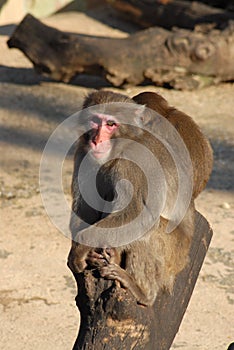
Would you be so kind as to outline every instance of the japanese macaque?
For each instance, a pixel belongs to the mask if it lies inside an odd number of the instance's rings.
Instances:
[[[68,259],[68,265],[74,275],[83,271],[87,268],[97,269],[103,278],[118,281],[118,285],[129,290],[133,295],[138,303],[144,305],[153,305],[158,292],[162,287],[172,292],[175,277],[187,264],[190,245],[194,230],[194,200],[204,188],[209,178],[212,168],[212,151],[209,143],[193,120],[185,114],[168,105],[165,99],[153,92],[146,92],[138,95],[131,99],[124,95],[106,91],[98,91],[90,94],[84,101],[83,108],[104,104],[110,105],[117,102],[132,104],[131,124],[123,122],[123,116],[118,116],[113,107],[113,114],[104,110],[95,112],[95,108],[89,113],[84,113],[83,122],[87,124],[87,131],[79,138],[75,155],[72,188],[73,201],[70,227],[73,239]],[[141,237],[125,245],[117,246],[99,245],[98,248],[78,243],[76,237],[81,232],[85,238],[86,227],[80,222],[84,222],[94,228],[117,228],[124,224],[129,223],[136,218],[146,205],[148,192],[147,179],[143,169],[124,157],[124,152],[129,148],[134,153],[135,144],[140,144],[149,149],[159,162],[163,170],[167,187],[167,197],[158,221]],[[187,209],[177,226],[169,234],[166,229],[170,219],[168,215],[175,203],[178,190],[178,171],[173,157],[163,143],[152,135],[148,130],[156,130],[159,122],[154,113],[147,109],[152,109],[170,122],[184,141],[190,156],[193,174],[188,174],[193,180],[191,196]],[[79,187],[78,175],[82,161],[87,155],[91,170],[93,164],[98,164],[99,168],[96,181],[97,190],[102,199],[111,203],[116,197],[116,185],[119,180],[126,179],[130,181],[133,187],[131,201],[124,209],[106,212],[92,207],[85,201]],[[126,139],[124,149],[118,149],[119,144],[115,145],[111,140]],[[129,236],[133,233],[129,224]],[[142,128],[138,122],[134,125],[134,120],[140,121]]]

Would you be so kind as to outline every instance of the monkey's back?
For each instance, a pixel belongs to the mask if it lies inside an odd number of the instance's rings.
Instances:
[[[138,103],[146,105],[146,107],[155,111],[168,120],[177,130],[184,142],[189,152],[193,167],[193,178],[194,182],[193,193],[193,197],[196,198],[201,191],[205,188],[211,173],[213,164],[213,153],[209,142],[203,134],[198,126],[191,117],[173,107],[170,107],[165,99],[157,93],[151,92],[144,92],[132,98]],[[152,128],[154,128],[154,114],[149,112],[149,118],[146,122],[148,125],[150,122]]]

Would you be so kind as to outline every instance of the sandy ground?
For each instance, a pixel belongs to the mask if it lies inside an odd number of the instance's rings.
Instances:
[[[1,206],[0,260],[1,264],[0,287],[0,348],[10,350],[52,349],[61,350],[70,350],[76,337],[79,324],[79,314],[75,305],[76,286],[72,276],[65,263],[71,242],[55,228],[47,216],[41,200],[38,179],[41,153],[50,134],[60,122],[79,109],[86,93],[102,82],[93,78],[79,78],[77,85],[67,85],[47,81],[37,76],[28,60],[18,50],[7,50],[6,40],[13,26],[0,27],[0,70],[1,172],[0,176]],[[141,91],[150,90],[159,92],[173,105],[192,115],[211,141],[215,156],[214,170],[207,189],[202,193],[197,201],[197,207],[208,219],[214,230],[213,238],[188,308],[172,348],[182,350],[225,350],[234,339],[234,205],[233,184],[234,87],[231,83],[196,91],[188,92],[168,90],[151,86],[126,88],[124,92],[131,96]],[[61,14],[45,21],[64,30],[103,35],[126,36],[126,32],[115,29],[83,14]],[[67,198],[70,199],[69,190],[72,171],[72,161],[69,157],[64,168],[64,187]]]

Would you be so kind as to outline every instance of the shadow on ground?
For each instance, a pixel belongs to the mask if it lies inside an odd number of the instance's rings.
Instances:
[[[21,84],[30,85],[37,85],[43,82],[55,82],[53,79],[47,78],[36,73],[35,68],[19,68],[7,66],[0,65],[0,83],[9,83],[23,85]],[[100,76],[93,76],[82,74],[76,76],[72,79],[68,85],[72,85],[77,86],[88,88],[94,88],[96,89],[104,87],[112,87],[111,83],[105,80],[105,78]]]
[[[79,94],[80,102],[78,98],[79,91],[63,96],[63,89],[60,91],[53,86],[51,91],[43,88],[41,92],[44,95],[35,95],[35,91],[30,92],[30,86],[21,86],[20,90],[15,89],[15,86],[8,86],[9,90],[3,90],[1,98],[1,108],[9,110],[16,114],[19,112],[46,123],[52,121],[57,125],[72,114],[78,111],[81,106],[81,97]],[[234,148],[232,144],[226,141],[211,138],[212,147],[214,151],[214,169],[210,180],[208,184],[208,188],[220,190],[234,190],[233,174],[234,172]],[[7,143],[39,151],[42,151],[47,141],[51,131],[47,133],[40,130],[32,131],[16,126],[1,125],[0,130],[1,140]]]

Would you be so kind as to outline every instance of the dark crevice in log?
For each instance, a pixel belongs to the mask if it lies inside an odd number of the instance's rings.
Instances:
[[[234,20],[234,14],[233,12],[209,6],[200,2],[179,0],[156,0],[152,1],[136,0],[106,0],[106,2],[116,9],[125,19],[129,20],[129,19],[145,28],[153,26],[160,26],[170,30],[173,26],[189,29],[194,29],[197,24],[213,24],[214,27],[222,29],[227,25],[229,20]]]

